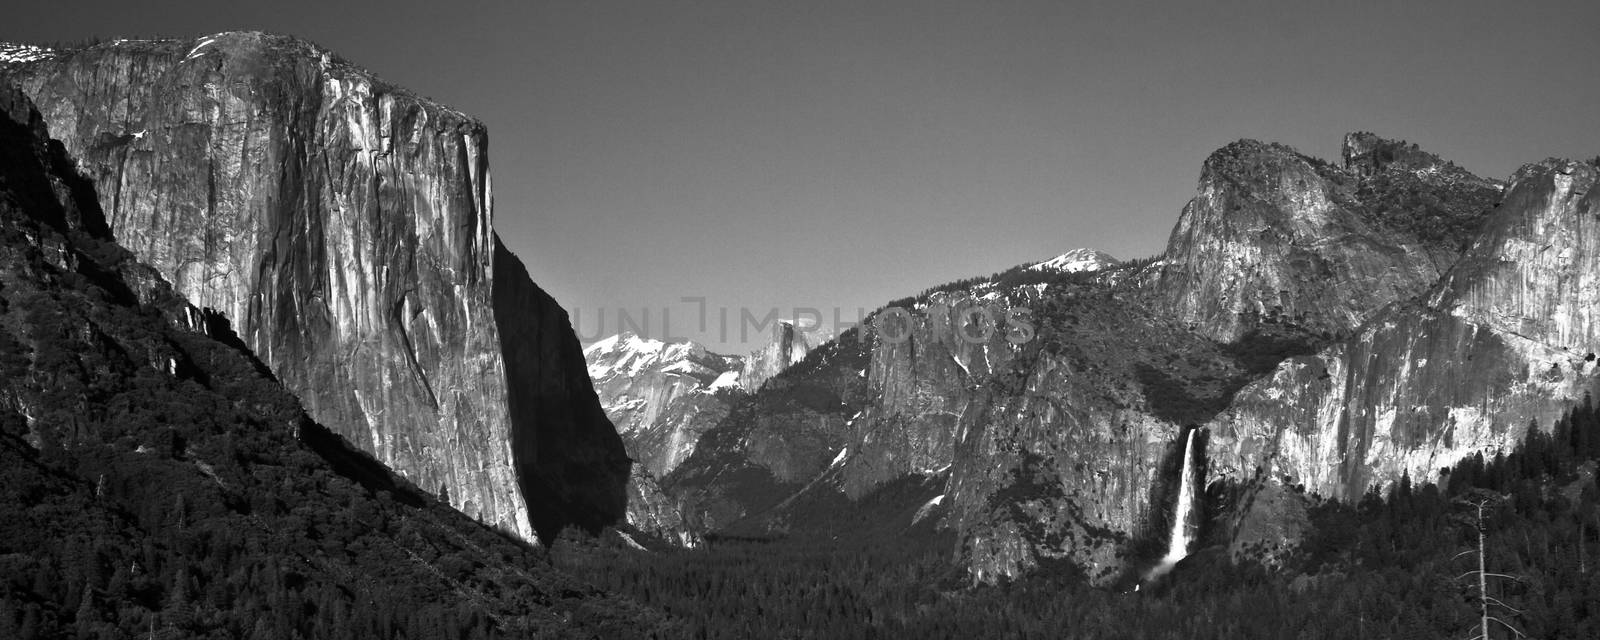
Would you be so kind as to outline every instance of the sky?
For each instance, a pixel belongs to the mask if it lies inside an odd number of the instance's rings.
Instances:
[[[654,338],[695,338],[728,353],[759,347],[761,320],[820,312],[825,326],[939,284],[1091,246],[1125,259],[1159,254],[1211,151],[1241,137],[1282,142],[1311,155],[1336,160],[1344,133],[1361,129],[1417,143],[1483,176],[1505,178],[1526,161],[1600,156],[1599,2],[1216,3],[916,2],[818,0],[699,2],[259,2],[177,1],[154,3],[62,0],[9,8],[0,40],[42,42],[102,37],[196,36],[239,28],[302,35],[379,75],[482,119],[489,128],[497,230],[538,282],[573,314],[585,343],[619,331],[623,313]]]

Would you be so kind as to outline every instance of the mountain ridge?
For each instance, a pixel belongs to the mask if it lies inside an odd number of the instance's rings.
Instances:
[[[1295,399],[1295,384],[1313,386],[1326,367],[1275,387],[1270,381],[1358,342],[1466,267],[1457,257],[1477,255],[1448,235],[1415,234],[1413,221],[1443,215],[1480,236],[1514,214],[1499,201],[1529,177],[1520,171],[1510,188],[1469,174],[1411,144],[1356,133],[1347,138],[1341,167],[1277,145],[1245,140],[1225,146],[1206,159],[1197,191],[1170,235],[1168,249],[1156,258],[1086,273],[1044,273],[1026,265],[893,302],[913,313],[909,340],[883,340],[879,311],[850,341],[825,344],[817,362],[782,375],[749,401],[704,435],[702,447],[662,484],[686,501],[686,516],[708,530],[784,531],[797,520],[768,510],[819,485],[857,499],[896,478],[949,476],[935,513],[961,537],[958,550],[975,582],[990,582],[1020,575],[1051,559],[1069,559],[1102,581],[1140,564],[1140,540],[1161,535],[1171,507],[1179,436],[1187,425],[1202,425],[1211,480],[1252,492],[1286,480],[1268,473],[1281,454],[1254,444],[1242,449],[1236,428],[1271,438],[1283,420],[1264,417],[1249,427],[1231,427],[1236,412],[1262,395]],[[963,300],[989,305],[1001,315],[1028,308],[1038,340],[1013,345],[997,334],[971,344],[935,330],[960,325]],[[1354,455],[1338,459],[1336,484],[1316,485],[1335,497],[1359,496],[1369,483],[1392,484],[1406,469]],[[1572,404],[1576,394],[1532,394],[1541,422]],[[1404,435],[1384,455],[1408,460],[1428,439]],[[1343,423],[1307,425],[1320,438],[1337,438]],[[1445,467],[1471,452],[1459,447],[1426,463]],[[1421,195],[1429,205],[1418,208],[1396,194]],[[1373,371],[1376,385],[1404,372]],[[1522,436],[1515,427],[1503,432],[1506,443]],[[829,365],[830,356],[854,365]]]

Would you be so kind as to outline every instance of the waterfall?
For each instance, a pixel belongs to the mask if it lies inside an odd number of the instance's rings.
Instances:
[[[1198,429],[1190,429],[1183,451],[1183,463],[1180,476],[1180,486],[1168,551],[1162,562],[1174,565],[1187,555],[1189,543],[1193,540],[1193,511],[1195,500],[1195,487],[1196,481],[1193,465],[1194,457],[1193,446],[1195,435]]]
[[[1148,580],[1166,573],[1178,562],[1188,555],[1188,548],[1194,537],[1195,525],[1194,513],[1196,485],[1198,481],[1194,467],[1194,455],[1193,446],[1197,429],[1190,429],[1183,450],[1183,461],[1180,473],[1178,498],[1176,503],[1167,553],[1156,567],[1146,576]]]

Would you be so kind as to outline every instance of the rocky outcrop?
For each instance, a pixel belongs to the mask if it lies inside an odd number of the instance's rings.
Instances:
[[[1153,286],[1179,317],[1205,336],[1224,342],[1239,340],[1264,318],[1283,319],[1317,332],[1352,329],[1385,304],[1422,293],[1450,264],[1435,258],[1419,240],[1396,234],[1363,218],[1361,203],[1351,200],[1350,175],[1285,147],[1245,140],[1220,149],[1204,162],[1198,193],[1185,208],[1171,236]]]
[[[936,292],[893,313],[881,312],[862,328],[820,348],[820,356],[771,380],[750,402],[706,434],[694,456],[667,480],[667,491],[686,500],[688,515],[703,526],[752,533],[789,531],[806,523],[786,511],[796,496],[832,492],[860,501],[903,478],[920,477],[944,487],[935,516],[962,534],[964,554],[976,578],[987,581],[1019,573],[1047,558],[1068,558],[1108,572],[1120,566],[1117,545],[1144,519],[1158,467],[1171,455],[1168,434],[1178,428],[1152,407],[1141,373],[1178,352],[1198,361],[1225,360],[1217,346],[1154,314],[1136,301],[1116,298],[1101,285],[1088,281],[1000,290],[986,283],[968,290]],[[1022,319],[1023,308],[1053,305],[1048,318]],[[924,510],[920,503],[889,510],[909,517]],[[985,313],[998,320],[998,330],[984,331]],[[1214,374],[1236,377],[1237,372],[1219,364]]]
[[[495,237],[485,126],[467,116],[382,81],[303,40],[238,31],[188,41],[122,41],[35,56],[0,68],[43,108],[44,121],[97,186],[107,220],[118,241],[161,272],[186,297],[231,319],[243,340],[302,401],[312,416],[468,514],[529,539],[569,523],[597,525],[620,517],[629,463],[589,388],[579,348],[563,311],[538,289]]]
[[[797,327],[795,321],[781,320],[775,323],[768,343],[745,358],[740,376],[740,386],[747,391],[753,392],[759,389],[763,383],[792,365],[803,360],[809,351],[828,341],[830,337],[818,327],[812,326]]]
[[[635,465],[628,486],[627,524],[635,528],[676,546],[688,548],[699,547],[703,542],[700,530],[687,521],[678,501],[663,490],[657,477],[641,466]]]
[[[297,399],[278,384],[218,315],[193,307],[156,272],[110,240],[92,182],[80,176],[62,145],[49,139],[44,120],[20,92],[0,82],[0,516],[8,599],[24,591],[32,612],[20,626],[6,609],[3,638],[147,636],[159,624],[170,636],[351,637],[436,637],[444,627],[473,626],[484,637],[658,637],[669,632],[661,615],[553,569],[530,546],[491,531],[420,490],[305,415]],[[200,598],[199,593],[248,592],[243,598]],[[304,603],[286,616],[281,602]]]
[[[1222,477],[1247,477],[1260,472],[1327,497],[1352,498],[1373,485],[1385,486],[1408,474],[1418,481],[1433,481],[1439,469],[1480,451],[1513,451],[1532,422],[1547,426],[1597,384],[1595,352],[1600,351],[1594,308],[1600,303],[1600,230],[1596,224],[1595,165],[1553,160],[1523,167],[1513,178],[1505,199],[1473,246],[1424,300],[1390,307],[1366,324],[1354,338],[1315,355],[1291,359],[1241,392],[1231,408],[1213,421],[1213,468]]]
[[[767,380],[756,394],[732,405],[725,418],[703,433],[691,456],[661,481],[665,491],[680,501],[684,518],[700,531],[719,531],[768,510],[802,489],[834,460],[848,441],[849,414],[864,407],[866,352],[849,331],[839,340],[822,344],[806,358]]]
[[[1343,167],[1304,156],[1284,147],[1243,140],[1212,154],[1162,256],[1080,270],[1025,265],[984,280],[955,283],[891,305],[911,309],[903,339],[885,339],[881,310],[853,343],[826,345],[823,357],[777,377],[752,398],[750,415],[735,414],[704,435],[699,451],[665,482],[709,527],[789,527],[783,506],[821,486],[863,500],[902,477],[922,477],[944,483],[939,514],[959,535],[963,558],[976,581],[1015,576],[1048,559],[1070,559],[1105,580],[1136,562],[1140,540],[1162,535],[1171,511],[1184,428],[1203,424],[1197,444],[1209,478],[1248,487],[1248,513],[1230,515],[1236,549],[1281,545],[1300,528],[1303,502],[1282,478],[1327,497],[1348,497],[1409,472],[1416,478],[1471,451],[1507,447],[1520,435],[1513,423],[1548,419],[1589,383],[1585,348],[1568,345],[1587,335],[1586,306],[1560,302],[1589,295],[1584,250],[1540,238],[1548,232],[1576,239],[1591,233],[1574,219],[1581,197],[1526,190],[1537,171],[1525,172],[1496,214],[1503,188],[1405,143],[1355,133],[1347,139]],[[941,332],[960,316],[948,310],[969,302],[1029,320],[1024,339],[959,340]],[[1532,202],[1569,202],[1568,209],[1507,224]],[[1564,164],[1549,181],[1586,194],[1582,171]]]
[[[929,476],[945,471],[955,462],[955,447],[963,435],[963,414],[983,403],[977,384],[1009,370],[1018,353],[1004,329],[1004,321],[1013,304],[996,294],[980,301],[962,292],[943,292],[932,295],[927,302],[913,305],[901,318],[882,319],[882,328],[871,324],[866,330],[872,345],[870,364],[860,372],[874,401],[848,419],[851,429],[847,455],[841,462],[844,469],[844,490],[856,499],[880,484],[908,474]],[[984,331],[979,309],[1000,321],[994,330]]]

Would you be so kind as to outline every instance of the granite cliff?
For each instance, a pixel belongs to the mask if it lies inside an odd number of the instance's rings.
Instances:
[[[1533,422],[1548,428],[1562,412],[1595,388],[1596,358],[1600,345],[1594,318],[1600,268],[1596,223],[1595,164],[1549,160],[1525,166],[1512,177],[1504,201],[1461,260],[1425,295],[1386,307],[1348,339],[1316,354],[1287,359],[1266,378],[1243,389],[1230,408],[1211,422],[1213,470],[1220,477],[1245,477],[1257,472],[1329,497],[1354,498],[1371,485],[1388,485],[1403,476],[1432,481],[1439,469],[1475,452],[1511,452]]]
[[[1188,203],[1172,233],[1151,287],[1182,321],[1191,323],[1200,333],[1221,342],[1237,341],[1264,319],[1285,320],[1312,331],[1350,330],[1385,304],[1414,296],[1435,282],[1457,257],[1459,246],[1440,246],[1444,239],[1418,235],[1412,227],[1435,228],[1424,222],[1405,224],[1406,219],[1430,214],[1371,187],[1398,174],[1409,179],[1405,187],[1431,194],[1462,213],[1463,224],[1473,229],[1498,196],[1498,186],[1457,169],[1441,173],[1439,166],[1450,166],[1414,148],[1406,159],[1378,165],[1366,145],[1378,145],[1374,137],[1353,133],[1346,142],[1346,167],[1340,168],[1280,146],[1244,140],[1215,151],[1203,166],[1197,195]]]
[[[448,637],[469,629],[478,637],[651,637],[666,632],[662,616],[550,568],[545,552],[490,530],[420,490],[306,415],[299,403],[250,352],[221,315],[190,305],[159,273],[110,240],[94,184],[80,175],[62,144],[49,139],[45,121],[20,92],[0,83],[0,576],[0,638],[167,636],[171,637]]]
[[[189,299],[230,319],[244,342],[304,404],[309,415],[464,512],[527,539],[552,535],[567,523],[598,527],[621,518],[629,460],[587,381],[579,345],[564,312],[538,288],[494,234],[487,131],[480,122],[377,78],[321,48],[289,37],[232,31],[192,40],[117,41],[74,50],[34,50],[0,65],[0,78],[15,83],[39,105],[45,124],[94,184],[111,234]]]
[[[750,354],[743,361],[743,367],[739,377],[740,386],[747,391],[755,392],[769,379],[806,357],[809,352],[832,337],[819,327],[797,327],[795,321],[779,320],[773,324],[771,335],[766,345]]]
[[[1473,451],[1510,450],[1532,419],[1545,425],[1595,384],[1589,297],[1594,296],[1592,164],[1551,161],[1525,167],[1508,184],[1482,179],[1413,145],[1361,133],[1349,135],[1337,166],[1282,146],[1242,140],[1217,151],[1204,163],[1196,197],[1185,207],[1162,255],[1072,271],[1030,264],[893,302],[866,323],[775,378],[703,437],[700,446],[663,484],[686,502],[685,517],[710,530],[779,533],[807,525],[794,511],[799,496],[823,493],[864,500],[905,477],[941,483],[944,491],[916,512],[956,532],[961,557],[978,582],[1016,576],[1049,559],[1069,559],[1105,581],[1139,565],[1170,519],[1184,434],[1193,425],[1217,523],[1208,540],[1236,543],[1245,532],[1275,531],[1273,544],[1292,545],[1299,498],[1285,497],[1285,481],[1328,498],[1350,498],[1409,474],[1420,481]],[[983,334],[983,317],[962,310],[984,306],[989,318],[1022,318],[1024,325]],[[977,327],[977,340],[950,330]]]

